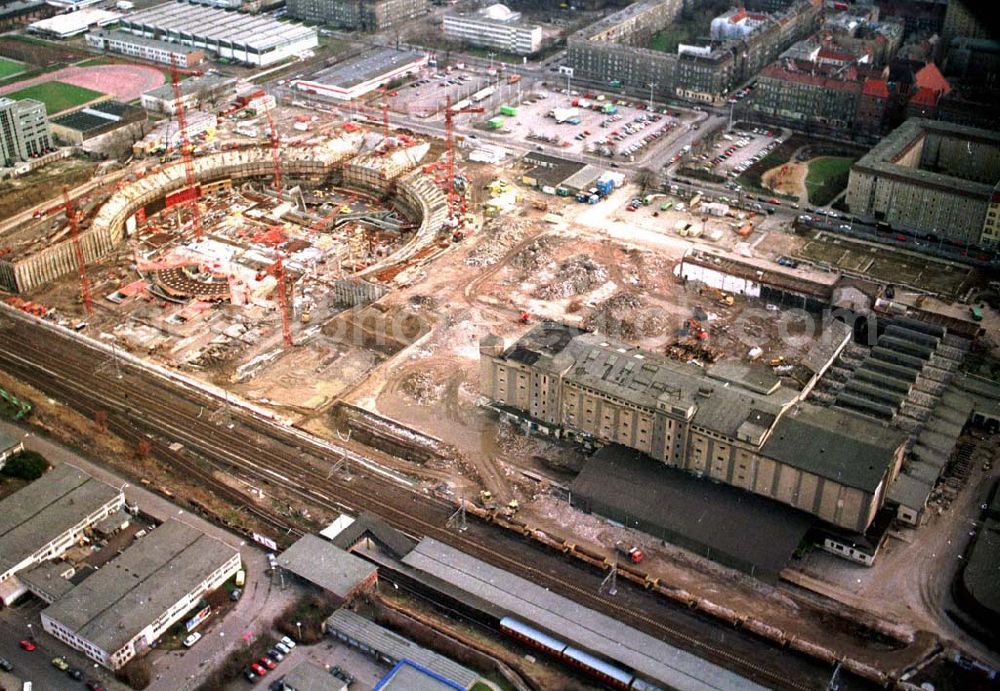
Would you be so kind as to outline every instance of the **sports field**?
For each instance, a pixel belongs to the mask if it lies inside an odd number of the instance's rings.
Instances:
[[[37,84],[7,94],[5,95],[16,100],[29,99],[39,100],[45,104],[49,116],[89,102],[104,95],[100,92],[66,83],[57,81],[50,81]]]
[[[6,58],[0,57],[0,80],[6,79],[25,71],[25,65],[21,63]]]

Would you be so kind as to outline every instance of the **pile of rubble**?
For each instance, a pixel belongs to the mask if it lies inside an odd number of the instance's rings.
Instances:
[[[593,312],[587,316],[583,323],[585,329],[595,331],[628,341],[648,334],[639,332],[646,330],[642,327],[640,310],[644,305],[644,301],[639,295],[626,291],[619,291],[607,299],[595,305]]]
[[[466,264],[472,266],[488,267],[497,264],[511,249],[525,238],[532,223],[531,221],[515,219],[508,217],[499,217],[491,220],[484,224],[479,243],[473,252],[466,258]]]
[[[536,297],[548,300],[565,298],[587,292],[605,283],[609,277],[607,269],[587,256],[579,255],[562,262],[556,275],[551,282],[538,288],[535,293]]]
[[[556,244],[553,238],[549,236],[543,236],[536,239],[516,253],[511,259],[511,264],[515,267],[523,270],[527,272],[534,272],[539,270],[549,262],[549,254],[555,244]]]
[[[400,383],[400,390],[409,398],[419,405],[424,405],[436,402],[440,399],[441,387],[433,381],[432,377],[426,371],[415,371],[405,376]]]

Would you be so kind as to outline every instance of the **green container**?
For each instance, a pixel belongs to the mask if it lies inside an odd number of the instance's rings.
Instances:
[[[490,129],[498,129],[502,127],[504,123],[503,117],[496,117],[487,121],[486,125]]]
[[[499,109],[500,113],[505,116],[516,116],[517,110],[515,107],[507,105],[502,105]]]

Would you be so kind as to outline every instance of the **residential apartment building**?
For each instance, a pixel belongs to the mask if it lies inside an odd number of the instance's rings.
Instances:
[[[542,30],[540,26],[524,25],[520,23],[521,13],[510,11],[505,5],[495,4],[481,10],[474,15],[446,14],[443,20],[443,28],[446,38],[474,46],[493,48],[513,54],[527,55],[539,51],[542,43]]]
[[[1000,183],[1000,132],[929,120],[909,119],[875,146],[851,167],[846,200],[852,214],[887,222],[893,227],[960,242],[996,244],[995,224],[988,223],[990,210],[995,210],[997,190]]]
[[[175,43],[137,36],[126,32],[110,30],[100,30],[88,33],[85,38],[88,45],[98,50],[120,54],[135,58],[169,65],[175,62],[179,68],[191,68],[201,64],[206,57],[203,50]]]
[[[159,526],[56,601],[40,614],[44,630],[107,668],[115,670],[146,650],[176,622],[193,609],[206,594],[220,587],[242,567],[239,551],[183,523],[171,520]]]
[[[48,152],[54,148],[45,106],[42,102],[30,99],[16,101],[9,98],[0,97],[0,165],[10,167],[20,161],[26,161]]]
[[[597,445],[617,443],[645,453],[652,460],[749,491],[806,511],[837,527],[863,534],[884,502],[886,490],[898,473],[904,453],[904,435],[869,418],[840,409],[822,408],[800,402],[800,392],[783,387],[773,373],[721,363],[708,369],[668,359],[605,336],[546,321],[508,348],[494,335],[480,341],[480,390],[497,411],[523,421],[531,430]]]
[[[343,28],[367,31],[379,31],[403,24],[426,14],[428,10],[428,0],[288,0],[286,5],[289,16],[308,21],[317,21],[333,24]]]
[[[643,0],[571,35],[567,40],[567,61],[577,79],[621,88],[648,97],[651,83],[654,96],[720,104],[736,85],[749,79],[791,44],[818,29],[822,14],[821,4],[815,0],[775,3],[782,8],[778,12],[744,23],[738,37],[689,45],[680,44],[675,54],[652,50],[645,47],[657,32],[669,26],[686,6],[682,0]],[[724,17],[741,16],[737,13]]]
[[[748,107],[754,118],[798,129],[841,137],[857,137],[880,134],[886,125],[890,101],[889,87],[885,79],[865,77],[865,72],[853,66],[838,67],[834,65],[787,60],[770,65],[761,72]]]
[[[0,591],[20,571],[62,555],[66,550],[75,545],[89,528],[124,506],[125,500],[122,492],[69,465],[64,464],[58,466],[27,486],[0,501]]]

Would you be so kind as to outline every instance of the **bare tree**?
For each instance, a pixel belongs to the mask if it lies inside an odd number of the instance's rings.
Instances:
[[[659,184],[659,178],[655,171],[647,167],[642,167],[635,173],[634,180],[635,184],[638,185],[641,195],[645,195],[648,191],[657,189]]]

